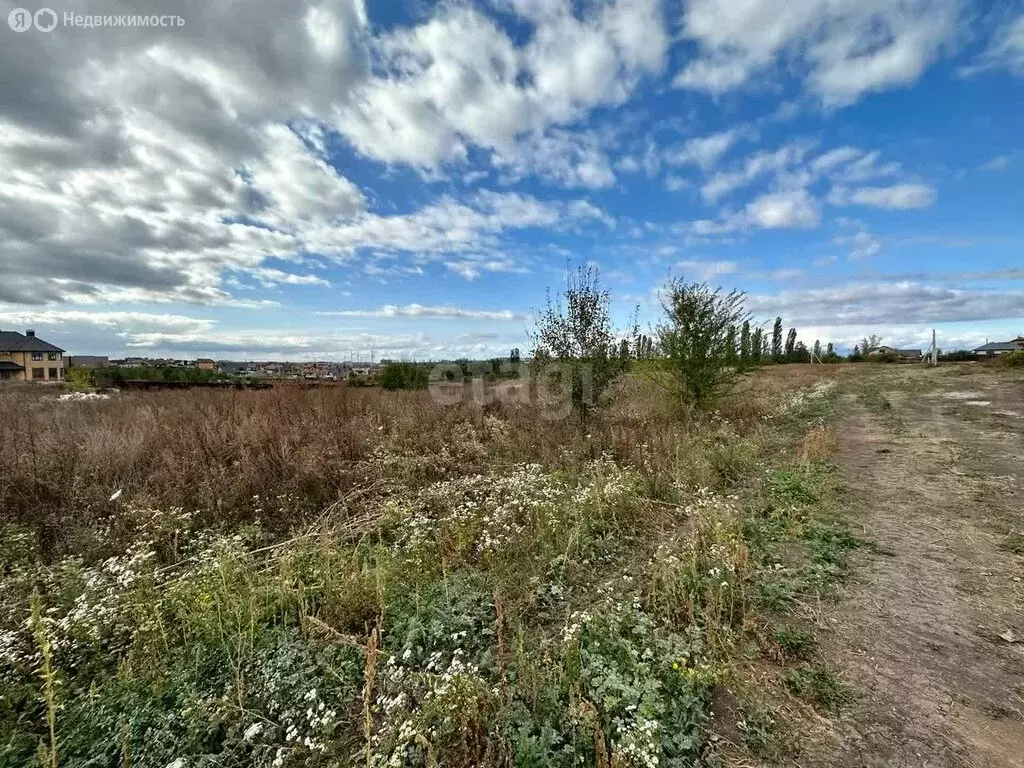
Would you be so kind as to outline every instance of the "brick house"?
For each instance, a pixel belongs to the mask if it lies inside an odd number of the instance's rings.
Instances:
[[[0,331],[0,380],[36,382],[63,381],[65,377],[65,365],[64,350],[37,337],[33,330],[27,330],[24,335],[15,331]]]

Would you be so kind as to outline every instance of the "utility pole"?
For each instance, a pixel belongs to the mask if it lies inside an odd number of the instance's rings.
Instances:
[[[932,340],[932,366],[937,366],[937,353],[936,332],[933,327]]]

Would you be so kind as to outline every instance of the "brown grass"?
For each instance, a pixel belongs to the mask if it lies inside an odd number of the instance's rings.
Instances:
[[[483,472],[522,461],[567,468],[609,452],[618,461],[645,469],[657,497],[663,466],[674,465],[683,484],[726,485],[742,473],[748,445],[723,438],[722,429],[756,442],[761,418],[795,388],[834,373],[835,366],[778,366],[745,378],[736,394],[721,404],[723,422],[678,418],[660,390],[631,376],[621,380],[612,405],[583,430],[572,418],[546,419],[521,391],[500,401],[493,397],[494,389],[446,406],[428,392],[399,392],[341,387],[310,390],[286,386],[264,391],[193,390],[122,393],[104,401],[56,403],[53,389],[0,388],[0,506],[8,520],[31,526],[50,555],[89,549],[87,543],[72,540],[83,531],[121,523],[125,506],[183,509],[197,514],[199,524],[224,529],[258,519],[270,533],[280,535],[308,523],[337,501],[340,515],[366,514],[395,484],[420,485],[456,475]],[[118,489],[123,493],[117,501],[108,500]]]

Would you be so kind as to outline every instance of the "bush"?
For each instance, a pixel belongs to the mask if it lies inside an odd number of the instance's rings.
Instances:
[[[1017,350],[1001,356],[1000,361],[1003,366],[1016,368],[1017,367],[1024,367],[1024,350]]]
[[[392,363],[385,366],[380,375],[380,386],[388,390],[411,389],[426,389],[429,382],[429,372],[426,366],[405,362]]]
[[[734,328],[749,319],[743,307],[743,294],[735,291],[725,294],[702,283],[689,284],[674,278],[669,284],[662,306],[667,318],[657,329],[660,349],[664,355],[673,393],[683,402],[708,407],[730,390],[737,376],[737,368],[735,364]]]

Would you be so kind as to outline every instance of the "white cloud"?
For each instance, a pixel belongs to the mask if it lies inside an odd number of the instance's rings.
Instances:
[[[736,273],[739,265],[733,261],[717,261],[683,260],[677,263],[677,267],[681,269],[685,276],[693,275],[698,281],[706,281],[713,278]]]
[[[986,172],[996,172],[1008,169],[1011,165],[1014,158],[1014,154],[1005,154],[994,156],[980,166],[979,170]]]
[[[694,164],[705,170],[714,167],[717,163],[745,132],[743,128],[736,128],[703,137],[689,139],[681,147],[667,150],[665,154],[665,161],[673,165]]]
[[[249,273],[261,284],[266,287],[282,285],[330,286],[330,281],[312,274],[302,275],[294,274],[271,268],[261,267],[250,270]]]
[[[770,193],[761,196],[746,206],[746,214],[749,221],[756,226],[767,229],[792,228],[814,228],[821,222],[817,203],[804,188]]]
[[[414,303],[405,306],[387,305],[375,310],[344,310],[315,312],[316,315],[327,316],[381,318],[455,319],[503,321],[525,320],[527,315],[509,310],[486,310],[466,309],[450,305],[438,306],[426,306]]]
[[[994,33],[986,50],[976,58],[973,63],[958,70],[961,76],[971,76],[987,71],[1004,69],[1017,76],[1024,76],[1024,12],[1018,17],[1000,28]]]
[[[932,187],[918,183],[907,183],[883,187],[861,187],[850,190],[843,187],[834,187],[827,198],[832,205],[846,205],[853,204],[895,210],[905,210],[929,207],[935,202],[937,195]]]
[[[758,316],[783,316],[787,321],[799,325],[867,325],[890,323],[938,323],[1019,318],[1024,312],[1024,293],[1004,290],[968,290],[909,281],[857,283],[811,290],[783,292],[776,295],[748,296],[747,307]]]
[[[955,34],[959,8],[958,0],[912,0],[895,4],[886,0],[803,0],[797,4],[783,0],[690,0],[683,15],[683,36],[697,43],[701,54],[687,63],[675,79],[676,86],[705,90],[717,95],[744,85],[784,61],[805,75],[806,85],[826,106],[842,106],[857,101],[863,94],[913,83]]]
[[[881,243],[876,237],[866,230],[861,230],[851,235],[835,237],[832,242],[836,244],[851,247],[847,258],[852,261],[858,261],[868,259],[878,255],[882,249]]]
[[[339,110],[335,125],[365,154],[387,162],[405,162],[427,168],[465,159],[471,145],[492,151],[501,162],[530,151],[518,145],[521,137],[527,146],[543,142],[550,128],[574,122],[596,107],[623,103],[642,76],[661,72],[669,45],[660,0],[618,0],[587,6],[580,16],[568,0],[541,3],[508,1],[497,4],[504,10],[517,14],[531,35],[520,47],[490,18],[475,8],[461,5],[441,6],[437,16],[420,25],[395,30],[374,41],[382,72],[366,81],[353,99]],[[550,153],[575,147],[548,142],[543,151]],[[572,154],[559,162],[573,163]]]

